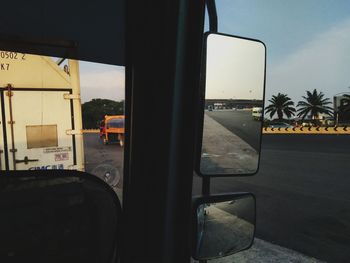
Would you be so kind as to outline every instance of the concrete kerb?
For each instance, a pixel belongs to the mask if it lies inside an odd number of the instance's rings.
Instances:
[[[252,263],[250,262],[259,263],[267,263],[265,262],[274,263],[326,263],[316,259],[286,248],[264,241],[260,239],[255,238],[253,246],[248,250],[240,252],[231,256],[219,259],[213,260],[213,262],[218,263]]]

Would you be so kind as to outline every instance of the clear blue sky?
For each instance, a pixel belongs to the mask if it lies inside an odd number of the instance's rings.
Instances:
[[[350,38],[350,0],[344,0],[217,0],[219,27],[219,32],[243,36],[262,40],[267,45],[267,76],[266,99],[279,92],[286,93],[297,102],[306,90],[317,89],[330,97],[337,93],[345,91],[350,92]]]
[[[218,12],[219,31],[223,33],[238,35],[262,40],[267,45],[267,76],[266,99],[279,92],[286,93],[296,102],[304,95],[306,90],[318,89],[331,98],[337,93],[346,91],[350,92],[350,32],[350,0],[216,0]],[[124,68],[95,64],[81,63],[82,87],[83,102],[95,97],[110,98],[120,100],[124,95]]]
[[[302,46],[316,36],[341,23],[350,18],[350,0],[216,0],[219,18],[219,31],[232,34],[241,35],[254,38],[258,38],[267,44],[269,51],[269,61],[282,60],[285,55],[289,54]]]

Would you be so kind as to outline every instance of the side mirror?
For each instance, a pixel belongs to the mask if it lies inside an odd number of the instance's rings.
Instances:
[[[255,196],[249,193],[238,193],[238,194],[203,197],[196,199],[194,203],[193,210],[194,227],[193,236],[193,244],[192,255],[195,260],[206,260],[228,256],[246,249],[250,248],[253,242],[255,233]]]
[[[209,33],[206,37],[206,46],[203,80],[203,116],[203,133],[199,140],[198,158],[196,172],[201,176],[248,175],[257,173],[259,162],[262,128],[265,82],[265,69],[266,49],[264,44],[256,40],[226,35]]]

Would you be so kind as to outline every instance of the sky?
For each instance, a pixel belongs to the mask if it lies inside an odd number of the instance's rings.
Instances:
[[[288,94],[296,104],[306,92],[304,91],[316,89],[323,92],[327,97],[332,98],[335,94],[343,92],[350,92],[350,44],[350,1],[346,0],[228,0],[217,0],[219,27],[219,32],[258,39],[264,42],[267,48],[266,85],[266,101],[279,92]]]
[[[95,98],[101,98],[115,100],[117,101],[124,100],[125,96],[125,76],[124,67],[95,63],[80,61],[80,77],[81,95],[82,103],[89,101]]]
[[[260,42],[237,38],[228,37],[224,35],[210,34],[207,40],[206,65],[206,98],[211,99],[246,99],[263,100],[264,73],[265,49],[264,45]]]
[[[266,87],[266,101],[279,92],[287,94],[297,103],[305,93],[306,90],[316,89],[325,93],[327,97],[332,98],[336,93],[350,92],[350,51],[350,0],[216,0],[219,25],[219,32],[262,40],[267,48]],[[81,70],[82,102],[98,97],[120,100],[124,98],[124,67],[119,67],[87,63],[82,62],[80,66]]]

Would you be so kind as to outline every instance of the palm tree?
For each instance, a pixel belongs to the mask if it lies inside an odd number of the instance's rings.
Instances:
[[[283,116],[284,114],[289,118],[292,116],[294,116],[296,111],[294,107],[294,102],[285,94],[278,93],[277,96],[273,95],[271,99],[268,101],[272,104],[266,107],[266,113],[270,113],[270,118],[271,118],[277,113],[278,118],[279,122],[283,120]]]
[[[325,114],[332,115],[332,113],[333,109],[327,105],[331,104],[329,98],[324,98],[324,93],[320,92],[318,93],[316,89],[312,90],[314,92],[306,91],[307,95],[302,97],[305,101],[299,101],[297,105],[297,107],[301,107],[298,109],[298,116],[305,120],[306,115],[311,115],[312,119],[313,119],[315,123],[319,117],[319,114]]]

